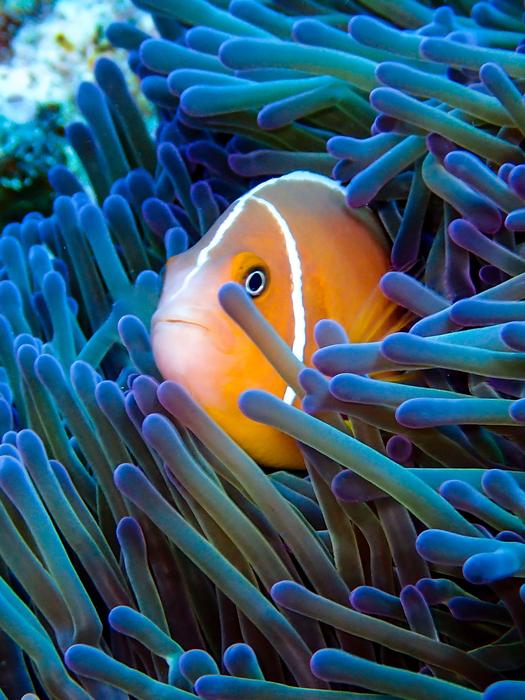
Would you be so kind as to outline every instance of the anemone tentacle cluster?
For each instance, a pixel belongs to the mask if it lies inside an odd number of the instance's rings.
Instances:
[[[72,123],[66,132],[91,181],[94,199],[62,164],[48,172],[56,195],[52,216],[32,213],[3,229],[0,244],[0,698],[88,700],[92,698],[362,700],[369,698],[500,700],[525,698],[525,393],[525,274],[524,29],[522,8],[510,0],[436,2],[364,0],[134,0],[138,8],[152,14],[157,37],[122,22],[108,26],[113,45],[129,50],[129,63],[159,118],[152,138],[116,64],[100,58],[93,83],[82,83],[77,100],[85,122]],[[257,343],[303,402],[304,412],[258,389],[240,396],[242,412],[299,440],[308,477],[284,472],[266,473],[221,430],[180,386],[161,378],[151,352],[148,325],[159,298],[163,262],[196,242],[231,202],[263,179],[299,169],[330,175],[346,184],[349,207],[371,206],[392,240],[392,270],[382,279],[382,291],[411,315],[407,329],[372,343],[351,343],[343,329],[329,319],[317,325],[314,367],[302,367],[266,325],[255,304],[232,282],[219,290],[222,307]]]

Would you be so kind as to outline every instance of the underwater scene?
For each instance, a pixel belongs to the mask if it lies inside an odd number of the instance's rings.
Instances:
[[[0,700],[525,700],[525,28],[525,9],[521,0],[256,0],[0,0]]]

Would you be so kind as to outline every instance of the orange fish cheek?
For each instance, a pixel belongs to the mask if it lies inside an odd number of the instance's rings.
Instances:
[[[254,388],[264,389],[282,398],[286,388],[285,383],[255,345],[246,339],[244,344],[239,341],[234,361],[229,362],[229,367],[222,366],[211,383],[217,389],[210,397],[210,401],[204,406],[213,419],[244,449],[260,464],[274,467],[291,468],[304,468],[299,451],[294,441],[288,436],[270,427],[251,420],[242,414],[238,405],[239,396],[246,390]]]
[[[200,374],[202,379],[206,378],[208,386],[204,403],[205,407],[227,431],[246,434],[257,429],[258,424],[244,417],[237,405],[241,393],[252,388],[261,388],[279,395],[284,389],[284,383],[256,346],[248,339],[240,329],[235,328],[232,332],[231,345],[232,351],[228,353],[215,353],[211,347],[207,349],[205,361],[206,366]]]
[[[264,389],[282,398],[286,388],[284,382],[254,344],[239,329],[233,328],[229,342],[232,352],[225,353],[218,349],[211,339],[214,335],[214,328],[205,329],[187,324],[157,324],[153,329],[152,342],[158,367],[163,377],[180,383],[202,406],[217,423],[244,449],[256,460],[262,464],[291,468],[302,468],[302,461],[298,450],[293,440],[274,429],[251,420],[243,415],[238,406],[238,398],[243,391],[252,388]]]

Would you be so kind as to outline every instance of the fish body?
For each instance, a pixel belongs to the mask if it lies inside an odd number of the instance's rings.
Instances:
[[[294,440],[275,429],[250,420],[238,408],[238,396],[247,389],[263,389],[297,405],[297,398],[255,345],[220,306],[217,294],[221,285],[231,280],[245,286],[260,311],[301,361],[308,365],[315,349],[314,327],[319,320],[329,318],[339,322],[347,331],[352,342],[370,341],[382,337],[387,329],[393,306],[378,290],[379,280],[389,268],[389,253],[385,236],[378,222],[369,210],[352,211],[346,206],[343,189],[331,179],[307,172],[296,172],[263,182],[233,203],[198,243],[187,251],[168,260],[161,299],[152,320],[152,346],[155,359],[162,375],[183,385],[227,433],[256,460],[266,467],[303,468],[303,461]]]

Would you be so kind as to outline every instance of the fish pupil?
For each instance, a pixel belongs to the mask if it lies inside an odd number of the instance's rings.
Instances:
[[[245,288],[249,295],[253,297],[260,295],[265,288],[266,284],[266,276],[263,270],[258,268],[249,272],[245,280]]]

